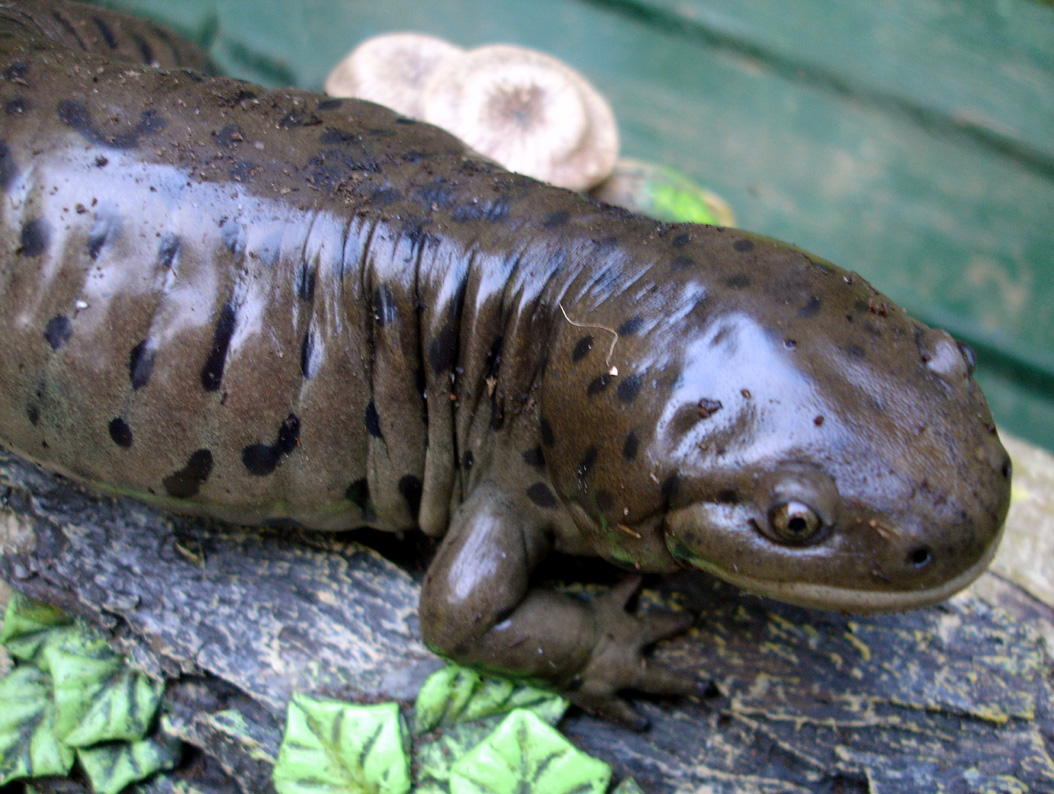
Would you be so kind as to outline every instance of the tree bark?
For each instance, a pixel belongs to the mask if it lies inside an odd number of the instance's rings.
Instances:
[[[560,727],[582,749],[614,765],[616,777],[631,776],[648,792],[860,792],[1054,791],[1054,691],[1051,659],[1043,635],[1054,637],[1051,607],[1005,579],[986,574],[984,598],[965,593],[937,607],[900,615],[861,619],[805,610],[756,598],[702,575],[686,573],[654,581],[641,597],[640,610],[680,604],[700,614],[693,630],[656,650],[659,660],[712,677],[716,689],[706,698],[637,700],[653,727],[640,735],[572,711]],[[6,453],[0,455],[0,490],[5,504],[0,529],[0,577],[31,597],[50,602],[94,624],[143,671],[167,681],[166,705],[182,737],[200,750],[188,758],[198,791],[271,791],[269,761],[277,751],[287,701],[294,691],[358,701],[397,700],[409,707],[422,680],[441,664],[421,643],[416,614],[419,584],[425,561],[417,538],[369,535],[398,565],[354,535],[340,536],[277,528],[248,529],[174,516],[131,501],[97,496]],[[226,708],[241,711],[253,739],[226,733],[214,716]],[[586,562],[560,569],[593,576],[600,563]],[[171,783],[154,783],[140,790],[161,793]]]

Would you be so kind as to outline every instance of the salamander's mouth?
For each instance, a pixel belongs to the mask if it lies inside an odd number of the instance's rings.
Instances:
[[[988,568],[997,551],[999,545],[997,537],[981,557],[972,565],[957,575],[930,588],[914,590],[900,590],[862,589],[805,581],[775,581],[752,576],[741,571],[730,570],[708,561],[695,559],[693,565],[749,592],[804,607],[855,614],[874,614],[905,611],[929,606],[942,602],[971,584]]]

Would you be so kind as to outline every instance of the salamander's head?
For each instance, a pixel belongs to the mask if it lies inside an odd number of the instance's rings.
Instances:
[[[689,227],[689,241],[648,267],[654,288],[632,278],[604,295],[587,286],[570,297],[569,319],[556,331],[543,389],[542,411],[554,443],[545,455],[556,488],[598,553],[624,565],[661,570],[675,564],[705,570],[748,590],[792,603],[851,612],[901,610],[938,602],[964,587],[983,571],[995,553],[1010,499],[1010,464],[981,391],[972,378],[973,354],[949,335],[910,318],[860,278],[786,245],[737,232]],[[620,332],[609,361],[610,336],[601,326]]]

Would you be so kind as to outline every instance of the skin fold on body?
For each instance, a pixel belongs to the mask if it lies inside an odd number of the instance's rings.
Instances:
[[[623,608],[638,584],[635,577],[590,603],[532,586],[530,576],[553,551],[600,557],[635,573],[697,568],[764,595],[819,608],[863,612],[908,609],[942,600],[978,577],[994,555],[1009,502],[1010,464],[975,381],[972,354],[944,332],[916,322],[859,277],[791,246],[734,229],[658,223],[500,169],[442,131],[365,102],[205,76],[194,49],[144,22],[89,6],[34,0],[0,6],[0,442],[27,459],[100,488],[178,510],[244,523],[286,520],[317,529],[417,529],[443,539],[422,587],[421,626],[428,645],[447,658],[556,687],[587,709],[634,723],[639,719],[617,694],[623,687],[670,694],[697,691],[694,675],[643,662],[642,648],[690,624],[687,615],[633,616]]]

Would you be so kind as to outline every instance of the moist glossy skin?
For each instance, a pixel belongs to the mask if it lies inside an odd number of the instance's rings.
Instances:
[[[590,709],[632,722],[637,718],[614,694],[624,686],[659,692],[693,691],[693,677],[641,662],[641,647],[686,627],[685,616],[636,618],[622,610],[635,581],[590,604],[530,586],[529,575],[552,550],[600,556],[633,571],[698,567],[765,595],[832,610],[906,609],[943,599],[979,575],[994,554],[1009,501],[1010,467],[965,352],[946,334],[915,322],[859,278],[787,245],[738,231],[656,223],[489,166],[445,133],[370,104],[132,64],[163,49],[138,22],[90,8],[27,1],[0,12],[0,189],[0,440],[29,459],[97,486],[181,510],[245,522],[292,520],[323,530],[369,525],[445,536],[422,591],[424,637],[437,652],[477,666],[549,683]]]

